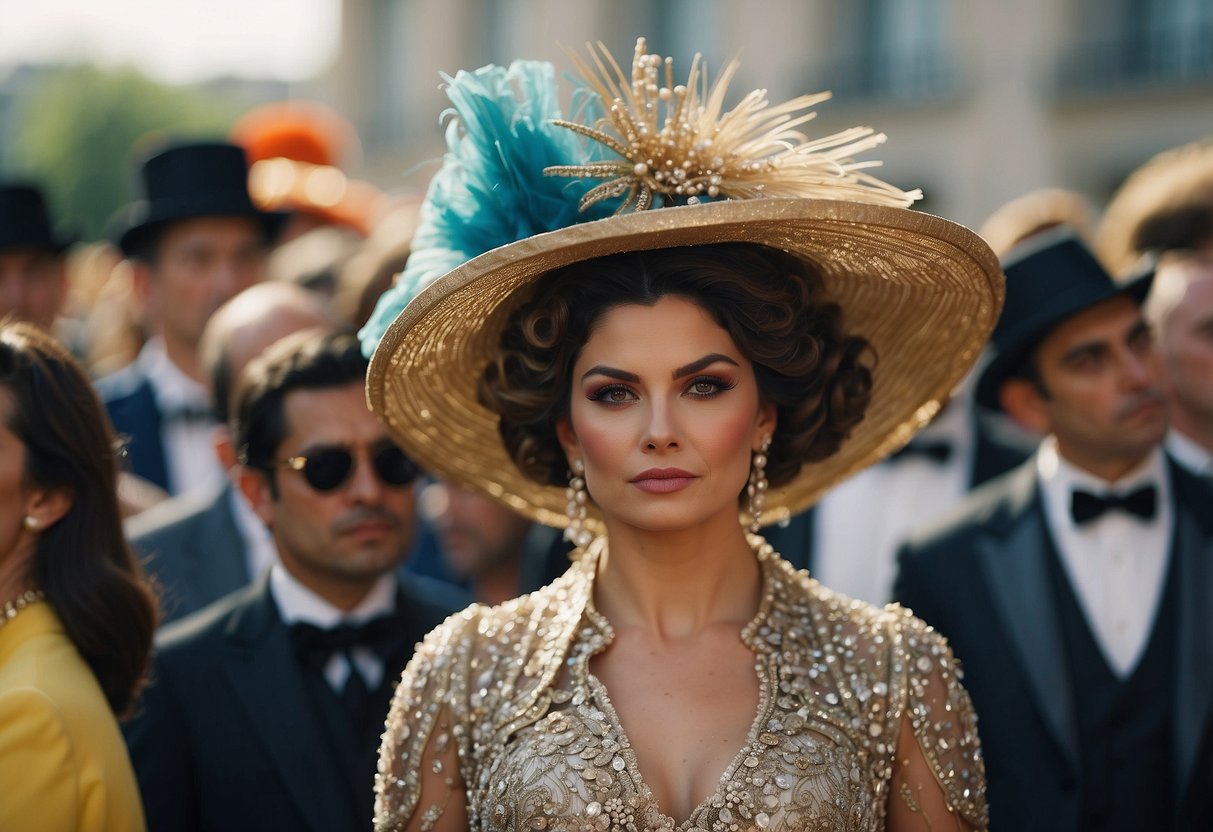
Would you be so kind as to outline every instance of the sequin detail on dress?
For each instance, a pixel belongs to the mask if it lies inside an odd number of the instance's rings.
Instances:
[[[419,807],[421,777],[439,743],[455,742],[471,830],[556,830],[560,832],[678,830],[693,832],[736,830],[883,830],[901,720],[907,717],[951,811],[976,829],[987,827],[983,768],[972,707],[944,638],[899,607],[878,608],[838,596],[782,560],[759,538],[754,538],[763,573],[763,598],[757,616],[742,632],[742,640],[755,654],[760,686],[759,709],[746,741],[711,793],[681,825],[663,813],[639,774],[636,758],[605,691],[589,670],[589,658],[609,645],[614,634],[590,603],[598,554],[591,550],[550,587],[495,608],[472,606],[430,634],[409,663],[389,714],[376,785],[376,829],[397,830],[443,795],[426,795]]]

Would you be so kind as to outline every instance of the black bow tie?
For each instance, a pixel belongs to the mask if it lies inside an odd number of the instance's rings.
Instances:
[[[1111,492],[1104,495],[1098,495],[1077,489],[1072,492],[1071,511],[1075,524],[1081,526],[1091,522],[1110,510],[1120,510],[1145,520],[1153,519],[1157,510],[1157,488],[1153,485],[1147,485],[1122,496]]]
[[[889,458],[892,462],[915,458],[927,459],[938,464],[946,464],[953,452],[953,447],[949,442],[938,440],[920,440],[913,441],[892,454]]]
[[[291,628],[291,636],[300,659],[305,665],[320,671],[334,654],[339,653],[347,655],[352,649],[359,648],[369,649],[384,660],[402,646],[407,639],[407,628],[401,616],[394,614],[376,618],[359,625],[342,624],[327,630],[305,622],[294,623]]]

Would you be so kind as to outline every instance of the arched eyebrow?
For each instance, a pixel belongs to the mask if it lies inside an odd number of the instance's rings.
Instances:
[[[713,364],[719,362],[723,362],[736,367],[740,366],[738,362],[728,356],[722,354],[712,353],[681,367],[676,368],[672,374],[672,378],[677,379],[696,373]]]
[[[722,362],[736,367],[740,366],[737,361],[723,354],[714,353],[702,357],[694,361],[675,369],[670,376],[674,379],[679,379],[698,372],[715,363]],[[582,377],[583,381],[592,375],[602,375],[622,381],[633,383],[639,382],[639,376],[623,370],[605,365],[596,365],[585,372]]]
[[[632,373],[627,372],[623,370],[603,365],[596,365],[585,372],[582,377],[583,382],[587,378],[593,375],[602,375],[619,380],[634,383],[639,382],[639,377]]]

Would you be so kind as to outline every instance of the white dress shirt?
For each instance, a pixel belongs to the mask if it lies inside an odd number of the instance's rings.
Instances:
[[[356,608],[347,613],[332,605],[301,583],[280,563],[270,567],[269,588],[284,624],[289,625],[299,622],[305,622],[323,629],[330,629],[342,624],[358,625],[380,616],[392,613],[395,609],[397,583],[394,573],[385,574],[375,584],[370,592]],[[375,689],[383,680],[384,668],[382,660],[372,651],[366,648],[355,648],[351,655],[369,689]],[[343,655],[335,654],[328,660],[323,672],[332,689],[339,694],[343,690],[351,668]]]
[[[825,495],[816,509],[814,521],[813,576],[832,589],[850,597],[876,604],[889,602],[896,573],[895,555],[900,545],[911,532],[948,510],[967,492],[974,451],[974,427],[964,400],[942,411],[913,441],[947,441],[952,451],[945,463],[918,455],[906,455],[863,470]]]
[[[1199,476],[1213,477],[1213,452],[1176,430],[1172,429],[1165,439],[1164,446],[1167,452],[1181,465],[1187,470]]]
[[[1165,455],[1157,448],[1133,471],[1111,484],[1071,464],[1058,453],[1056,440],[1050,436],[1043,441],[1037,456],[1037,473],[1041,485],[1045,518],[1063,565],[1091,631],[1114,672],[1124,679],[1133,671],[1147,646],[1161,598],[1169,562],[1174,525],[1174,513]],[[1111,490],[1122,496],[1148,484],[1158,488],[1157,513],[1149,521],[1120,510],[1111,510],[1081,527],[1073,521],[1070,505],[1075,487],[1101,496]]]
[[[170,493],[176,495],[197,489],[218,487],[224,474],[213,448],[214,424],[203,421],[166,419],[161,430]],[[161,339],[153,338],[146,343],[136,360],[140,368],[151,384],[158,408],[163,415],[184,409],[208,412],[212,407],[206,388],[187,375],[169,359]]]

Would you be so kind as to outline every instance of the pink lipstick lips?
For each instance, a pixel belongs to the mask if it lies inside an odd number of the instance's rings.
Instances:
[[[678,491],[690,485],[697,477],[689,472],[676,468],[654,468],[643,471],[630,481],[633,485],[649,493],[663,494]]]

